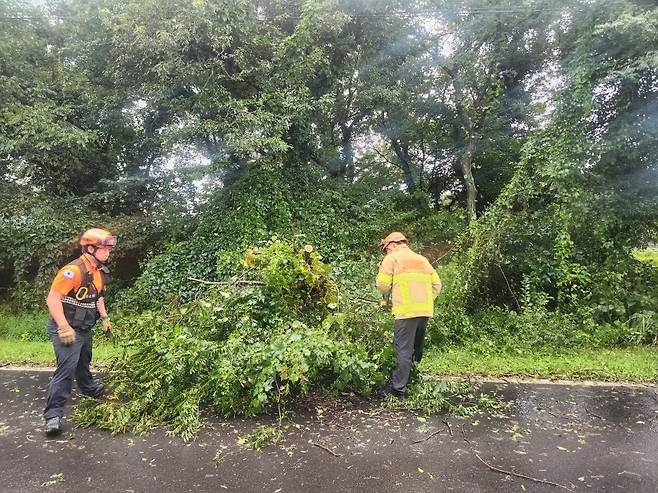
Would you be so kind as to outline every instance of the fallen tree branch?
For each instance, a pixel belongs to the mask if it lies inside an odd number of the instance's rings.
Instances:
[[[326,451],[336,457],[341,457],[342,455],[343,454],[338,454],[333,451],[330,449],[320,444],[313,442],[311,442],[311,444],[320,448]]]
[[[197,282],[204,284],[211,285],[221,285],[226,284],[225,282],[211,281],[200,279],[195,278],[191,277],[188,277],[188,281],[189,280]]]
[[[241,276],[236,276],[234,280],[229,284],[229,287],[238,284],[240,284],[242,280],[243,282],[243,277],[253,270],[253,268],[250,268],[242,272],[243,273],[239,275]]]
[[[452,252],[453,248],[452,245],[445,253],[433,261],[432,264],[435,264],[442,259]]]
[[[356,297],[352,299],[352,301],[361,303],[366,304],[379,305],[379,302],[371,299],[362,298],[358,297]]]
[[[241,284],[246,285],[264,285],[263,281],[249,280],[241,280],[226,282],[228,281],[211,281],[190,277],[188,277],[188,281],[189,280],[209,285],[223,285],[225,286]]]

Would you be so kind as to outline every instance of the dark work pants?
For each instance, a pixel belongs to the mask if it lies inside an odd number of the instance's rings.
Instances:
[[[417,317],[413,318],[396,320],[394,330],[394,348],[396,352],[397,365],[392,373],[391,382],[391,389],[398,393],[404,393],[409,377],[412,360],[419,364],[423,355],[424,341],[424,337],[429,317]]]
[[[89,369],[89,365],[92,358],[92,329],[83,331],[75,329],[76,339],[73,345],[64,346],[61,342],[57,333],[57,326],[51,317],[48,323],[48,332],[54,347],[57,363],[57,367],[48,387],[47,403],[43,414],[46,420],[53,417],[62,417],[64,413],[64,407],[70,396],[72,388],[72,383],[74,376],[81,392],[86,395],[92,394],[98,389],[98,385],[94,380]]]

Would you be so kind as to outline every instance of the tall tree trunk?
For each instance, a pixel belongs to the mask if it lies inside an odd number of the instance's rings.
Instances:
[[[455,93],[455,104],[466,136],[464,150],[459,159],[462,174],[467,194],[467,211],[469,223],[477,219],[476,204],[477,190],[472,172],[472,163],[475,150],[478,139],[479,123],[474,123],[470,117],[463,101],[464,95],[460,78],[456,69],[451,67],[443,66],[443,69],[450,75]]]
[[[342,146],[340,165],[339,175],[344,176],[347,182],[351,183],[354,178],[354,157],[352,139],[352,135],[353,125],[343,125],[341,127],[341,148]]]
[[[460,158],[460,165],[466,189],[467,199],[467,213],[469,222],[474,221],[477,217],[476,206],[477,190],[472,172],[472,161],[476,145],[476,138],[473,136],[469,136],[463,153]]]
[[[400,167],[403,171],[405,182],[408,192],[413,195],[417,189],[416,181],[413,174],[412,167],[413,166],[411,156],[409,156],[408,149],[401,145],[399,141],[395,139],[390,139],[391,144],[400,162]]]

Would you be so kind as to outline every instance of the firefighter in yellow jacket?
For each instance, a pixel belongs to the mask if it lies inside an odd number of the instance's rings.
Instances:
[[[394,331],[394,348],[396,352],[397,365],[392,374],[389,392],[394,396],[403,397],[409,377],[412,361],[419,363],[423,354],[424,336],[429,318],[433,316],[434,299],[438,296],[441,290],[441,281],[435,270],[424,256],[414,253],[408,246],[408,240],[402,233],[393,232],[380,242],[380,247],[386,255],[379,268],[376,285],[385,298],[390,298],[393,314],[396,320]]]

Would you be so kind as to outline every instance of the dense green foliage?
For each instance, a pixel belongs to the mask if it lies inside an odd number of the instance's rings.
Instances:
[[[657,129],[654,111],[658,95],[648,86],[655,75],[656,40],[658,36],[657,12],[626,16],[616,21],[614,11],[602,11],[593,32],[581,33],[582,41],[565,60],[568,80],[551,121],[528,138],[514,176],[482,220],[472,228],[464,242],[468,247],[451,308],[458,316],[480,300],[509,307],[521,313],[502,313],[495,309],[483,332],[471,325],[469,330],[497,339],[505,333],[539,345],[560,345],[651,343],[656,340],[656,319],[658,292],[658,271],[637,261],[632,254],[634,248],[647,243],[656,232]],[[609,45],[592,39],[599,36],[620,41],[641,27],[649,34],[643,43]],[[456,331],[464,333],[463,318],[457,316]],[[504,326],[517,327],[509,333]],[[623,91],[613,90],[621,84]]]
[[[313,168],[305,170],[306,176],[300,177],[297,169],[278,169],[272,166],[250,167],[228,193],[218,193],[203,209],[199,215],[199,225],[188,240],[178,243],[161,255],[152,260],[134,286],[123,295],[122,306],[133,309],[156,306],[173,299],[188,300],[197,295],[199,286],[189,281],[190,277],[212,280],[225,278],[235,273],[236,263],[231,261],[241,256],[246,248],[275,236],[298,239],[320,247],[324,257],[333,264],[366,258],[361,273],[351,273],[365,279],[363,288],[372,283],[373,272],[369,259],[376,251],[378,238],[382,231],[404,228],[412,232],[429,231],[418,238],[426,244],[444,244],[464,225],[463,221],[448,214],[425,215],[407,202],[402,193],[382,192],[373,196],[370,188],[358,185],[347,188],[341,183],[323,182]]]
[[[55,197],[39,194],[29,194],[25,187],[3,187],[0,183],[0,243],[3,247],[0,251],[0,296],[10,297],[13,305],[30,310],[41,308],[50,283],[58,268],[80,255],[79,236],[86,228],[102,225],[121,238],[121,244],[113,251],[112,293],[131,282],[140,272],[139,261],[162,248],[164,243],[182,235],[187,228],[174,216],[167,214],[113,214],[94,212],[92,198]]]

